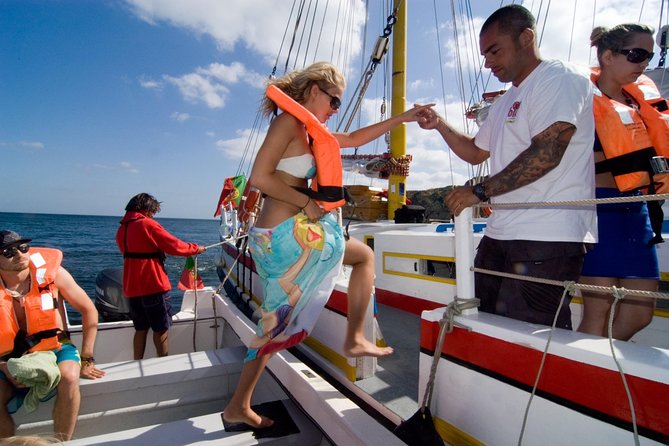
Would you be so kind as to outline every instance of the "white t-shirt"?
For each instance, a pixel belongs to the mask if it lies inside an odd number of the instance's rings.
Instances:
[[[492,203],[517,203],[591,199],[595,197],[593,146],[595,131],[592,107],[593,99],[592,85],[588,77],[588,72],[556,60],[541,62],[518,87],[513,86],[493,104],[475,139],[476,146],[490,152],[491,176],[498,173],[530,146],[532,138],[553,124],[560,121],[574,124],[576,129],[559,165],[545,175],[534,182],[510,192],[492,198]],[[502,240],[564,241],[593,243],[597,241],[596,211],[594,206],[520,208],[516,209],[494,209],[488,221],[485,233],[492,238]]]

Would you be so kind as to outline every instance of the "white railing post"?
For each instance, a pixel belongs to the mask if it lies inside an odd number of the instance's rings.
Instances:
[[[455,233],[456,281],[456,294],[459,299],[469,299],[475,297],[474,272],[470,270],[474,264],[474,248],[473,237],[472,214],[472,208],[468,207],[463,210],[459,216],[455,217],[455,225],[454,229]]]

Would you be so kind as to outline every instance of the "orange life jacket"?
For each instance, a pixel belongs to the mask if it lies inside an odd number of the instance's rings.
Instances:
[[[265,95],[284,111],[291,114],[305,125],[307,132],[313,139],[312,151],[316,162],[317,173],[311,184],[312,191],[303,191],[317,201],[319,205],[328,211],[332,210],[345,204],[343,184],[343,169],[341,159],[340,146],[337,140],[321,122],[308,110],[274,85],[269,85]]]
[[[649,159],[657,155],[669,157],[669,109],[666,100],[662,98],[653,81],[645,75],[641,75],[636,82],[625,85],[622,89],[638,103],[638,113],[631,107],[616,103],[604,95],[599,89],[595,88],[593,108],[597,135],[601,143],[606,160],[596,163],[596,173],[611,172],[618,188],[622,193],[651,185],[652,170]],[[591,70],[591,81],[596,85],[601,71],[596,67]]]
[[[30,256],[30,272],[31,284],[29,292],[23,297],[23,305],[25,310],[27,339],[31,342],[37,342],[27,351],[45,351],[58,349],[62,346],[58,340],[57,333],[59,329],[57,290],[54,283],[56,275],[62,259],[62,252],[56,249],[44,248],[31,248],[29,252]],[[14,311],[12,296],[5,290],[4,285],[0,284],[0,357],[14,351],[14,341],[19,330],[18,320]]]

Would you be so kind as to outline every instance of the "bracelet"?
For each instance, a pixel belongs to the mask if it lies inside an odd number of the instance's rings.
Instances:
[[[311,200],[310,196],[309,198],[308,196],[308,200],[304,206],[300,208],[300,210],[304,210],[309,204]]]
[[[90,357],[80,357],[82,365],[89,364],[95,364],[95,360],[94,357],[90,356]]]

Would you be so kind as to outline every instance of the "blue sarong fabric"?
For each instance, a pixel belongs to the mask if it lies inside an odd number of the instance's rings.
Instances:
[[[342,230],[332,213],[328,213],[318,222],[312,224],[304,213],[299,213],[272,228],[252,228],[249,232],[249,248],[261,281],[263,294],[262,316],[247,353],[246,361],[296,345],[308,336],[329,298],[341,269],[345,242]]]

